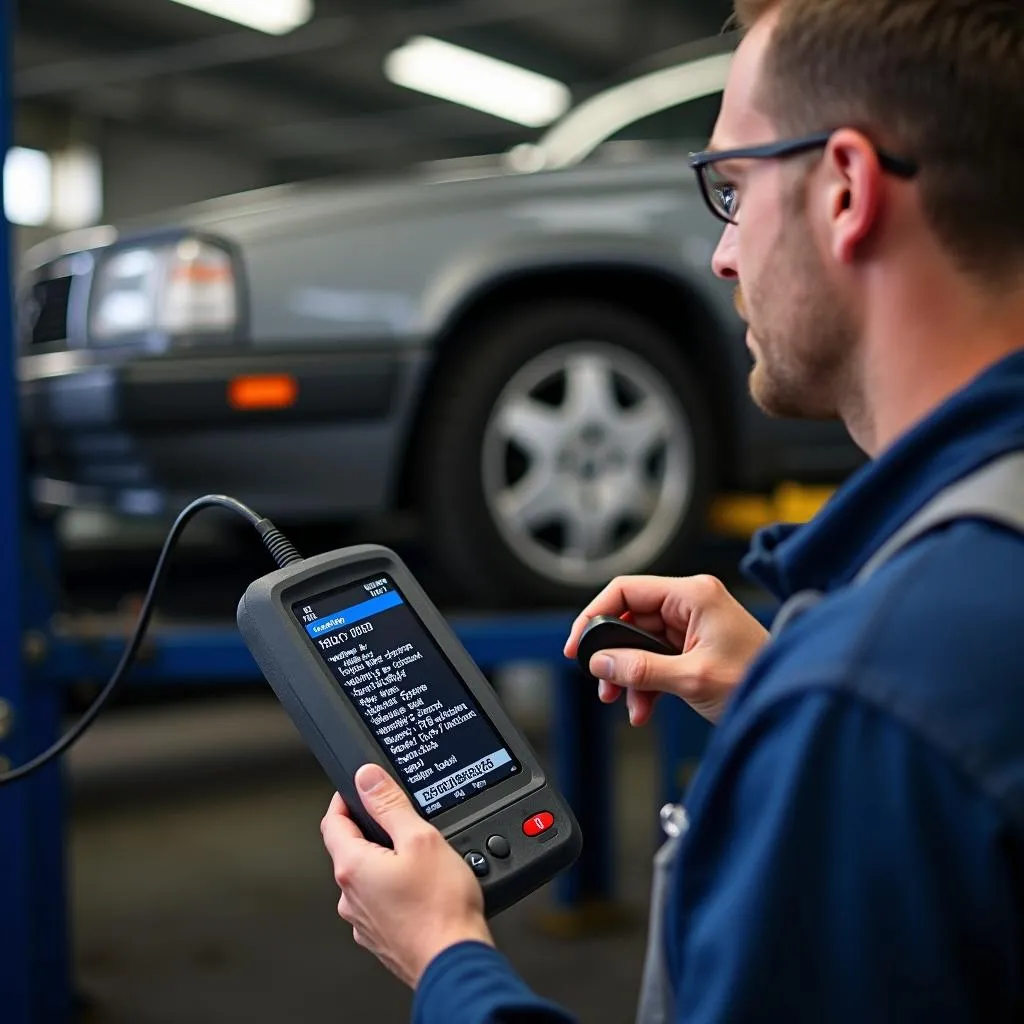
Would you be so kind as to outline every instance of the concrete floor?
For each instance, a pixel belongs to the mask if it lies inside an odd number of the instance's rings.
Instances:
[[[336,892],[317,828],[331,790],[275,702],[260,696],[110,712],[71,755],[73,802],[70,858],[77,988],[91,1005],[86,1019],[103,1024],[272,1024],[327,1021],[390,1024],[409,1020],[410,993],[351,941],[349,928],[335,916]],[[573,939],[555,938],[536,927],[538,917],[552,906],[552,894],[544,889],[492,922],[498,943],[534,988],[569,1007],[586,1024],[632,1021],[643,951],[650,863],[656,836],[652,736],[622,728],[617,744],[618,898],[633,920],[614,931]]]

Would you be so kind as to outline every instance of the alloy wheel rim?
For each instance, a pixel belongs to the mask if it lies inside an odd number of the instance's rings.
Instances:
[[[693,431],[682,405],[662,376],[646,361],[625,348],[598,341],[582,341],[546,351],[525,364],[502,389],[485,429],[482,450],[482,473],[486,506],[504,542],[523,563],[549,580],[576,585],[595,585],[650,564],[671,540],[685,518],[693,495],[694,457]]]

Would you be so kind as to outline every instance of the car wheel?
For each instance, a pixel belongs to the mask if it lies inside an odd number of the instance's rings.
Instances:
[[[706,405],[681,343],[633,312],[598,302],[553,302],[478,326],[460,347],[460,357],[442,366],[425,427],[421,477],[428,538],[443,573],[469,596],[496,605],[578,605],[616,575],[673,570],[703,522],[713,477],[712,437]]]

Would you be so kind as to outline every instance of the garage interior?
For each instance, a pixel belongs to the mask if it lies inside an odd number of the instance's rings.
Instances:
[[[550,4],[524,0],[472,0],[362,3],[343,0],[318,0],[312,19],[282,37],[253,31],[170,0],[131,4],[128,0],[39,0],[17,4],[13,91],[18,105],[17,144],[54,150],[77,145],[99,148],[104,172],[103,220],[114,222],[187,203],[251,189],[323,177],[390,173],[428,162],[502,153],[536,138],[536,130],[394,85],[382,72],[385,57],[409,38],[441,36],[448,42],[532,69],[569,86],[574,104],[637,73],[674,48],[720,32],[731,10],[725,0],[641,0],[559,0]],[[41,236],[26,231],[25,242]]]
[[[238,194],[237,203],[259,202],[262,189],[324,179],[357,183],[420,170],[465,173],[536,141],[542,130],[402,87],[384,73],[388,56],[413,39],[429,36],[542,74],[566,86],[572,105],[677,59],[691,45],[720,33],[732,5],[723,0],[315,0],[309,20],[280,34],[252,29],[175,0],[18,0],[10,28],[12,144],[22,155],[5,188],[17,259],[62,232],[138,222],[187,205]],[[323,773],[262,681],[202,670],[201,645],[187,655],[187,679],[151,671],[145,682],[125,688],[63,762],[67,798],[66,873],[74,1017],[30,1018],[120,1024],[309,1021],[398,1022],[409,1018],[410,994],[353,941],[335,912],[337,894],[317,826],[332,793]],[[598,827],[612,824],[609,883],[597,885],[599,900],[567,906],[550,884],[495,920],[497,942],[531,985],[589,1022],[632,1020],[645,947],[651,858],[658,842],[659,779],[666,769],[655,730],[632,731],[620,705],[598,713],[612,759]],[[60,690],[66,725],[94,698],[147,581],[167,523],[72,506],[55,516],[33,509],[27,533],[59,531],[58,571],[43,570],[50,604],[114,638]],[[252,548],[203,524],[185,541],[154,629],[180,618],[227,630],[241,587],[259,569]],[[557,777],[559,753],[557,670],[537,662],[501,666],[491,674],[498,692]],[[688,563],[735,581],[737,538],[773,511],[760,496],[733,508],[732,536],[707,542]],[[391,538],[370,527],[320,521],[308,537],[322,547]],[[423,583],[456,621],[469,605],[426,566]],[[418,571],[417,539],[400,534],[401,551]],[[50,186],[41,198],[33,187],[44,177]]]

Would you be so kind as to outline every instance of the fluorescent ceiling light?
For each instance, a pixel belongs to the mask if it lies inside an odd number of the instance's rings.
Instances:
[[[395,84],[482,111],[525,126],[538,127],[550,124],[567,110],[571,102],[570,90],[562,83],[531,71],[437,39],[419,36],[413,38],[386,58],[384,68],[386,76]]]
[[[94,147],[74,146],[53,155],[53,206],[51,218],[55,227],[66,230],[83,228],[97,224],[102,214],[103,187],[100,157]]]
[[[13,146],[7,153],[4,165],[3,184],[5,216],[13,224],[24,226],[43,226],[49,220],[52,208],[52,166],[50,156],[43,151]]]
[[[308,22],[313,16],[313,0],[173,0],[183,5],[272,35],[283,35]]]

